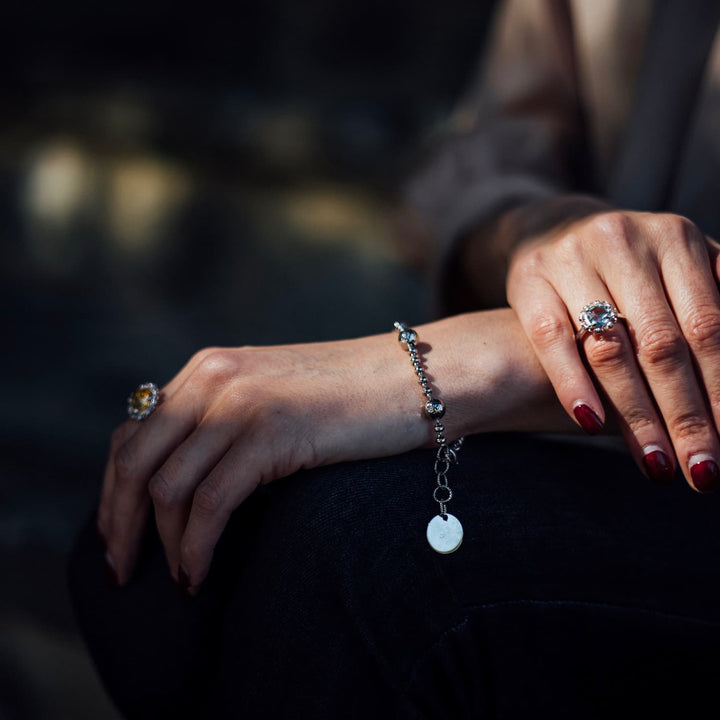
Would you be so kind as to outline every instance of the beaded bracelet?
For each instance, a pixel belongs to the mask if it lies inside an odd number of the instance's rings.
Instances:
[[[395,322],[394,326],[398,333],[398,341],[406,346],[414,369],[426,400],[423,409],[425,416],[434,423],[435,438],[438,448],[434,465],[434,472],[437,484],[433,493],[433,498],[439,505],[439,513],[430,520],[427,527],[427,539],[431,547],[438,553],[449,554],[458,549],[463,540],[463,529],[461,523],[454,515],[447,513],[447,503],[453,498],[453,493],[448,484],[447,475],[452,464],[457,463],[457,454],[463,444],[464,438],[460,438],[449,446],[444,435],[445,429],[441,421],[445,413],[445,407],[442,401],[434,398],[417,351],[417,333],[402,322]]]

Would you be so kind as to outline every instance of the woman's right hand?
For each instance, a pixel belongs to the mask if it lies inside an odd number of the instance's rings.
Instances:
[[[605,419],[599,389],[611,407],[638,465],[650,476],[664,483],[674,473],[674,457],[692,488],[705,493],[720,486],[720,295],[718,291],[718,246],[704,236],[690,221],[677,215],[601,210],[531,238],[516,249],[508,274],[507,295],[567,413],[591,434],[600,430]],[[588,334],[577,342],[578,316],[585,304],[606,299],[627,318],[600,335]]]

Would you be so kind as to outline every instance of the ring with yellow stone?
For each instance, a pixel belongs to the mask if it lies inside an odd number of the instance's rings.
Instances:
[[[160,397],[159,388],[152,382],[139,385],[130,395],[127,400],[127,409],[128,415],[131,419],[139,421],[145,419],[154,411],[158,404]]]

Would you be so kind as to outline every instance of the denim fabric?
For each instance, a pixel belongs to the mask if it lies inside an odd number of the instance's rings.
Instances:
[[[720,675],[720,508],[718,497],[695,494],[678,475],[672,486],[657,488],[642,476],[625,452],[593,442],[513,434],[470,437],[449,477],[455,494],[449,509],[464,523],[465,541],[454,555],[439,556],[426,545],[425,526],[434,513],[431,451],[305,471],[263,489],[235,513],[215,555],[212,572],[197,599],[182,598],[173,588],[155,532],[149,530],[137,575],[125,589],[110,588],[103,575],[102,552],[91,525],[83,532],[70,561],[70,582],[82,631],[107,689],[127,717],[296,718],[602,718],[675,711],[693,719],[716,714],[717,679]]]

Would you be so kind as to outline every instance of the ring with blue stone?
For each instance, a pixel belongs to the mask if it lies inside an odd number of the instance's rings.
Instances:
[[[581,327],[575,336],[578,341],[584,338],[585,335],[589,333],[596,335],[600,335],[613,327],[617,323],[618,319],[625,319],[612,304],[607,301],[597,300],[584,306],[581,313],[578,318]]]

